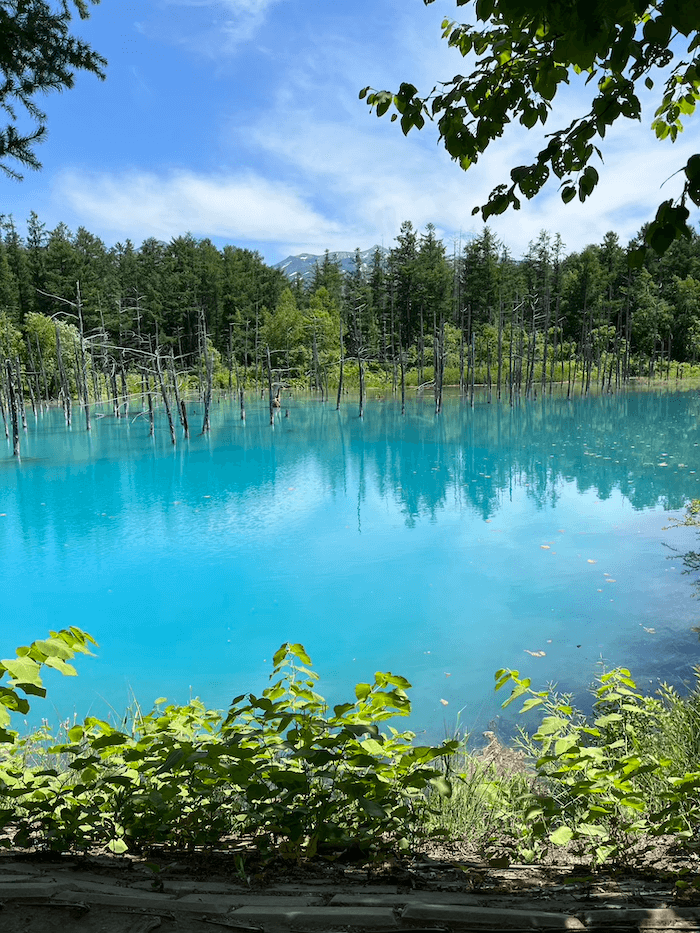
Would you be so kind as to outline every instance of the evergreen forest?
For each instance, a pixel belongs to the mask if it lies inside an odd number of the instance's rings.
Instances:
[[[404,221],[390,251],[377,248],[370,263],[364,264],[358,250],[349,273],[327,252],[306,280],[267,265],[257,252],[183,234],[167,243],[149,237],[138,247],[129,241],[110,246],[81,226],[74,234],[63,223],[50,231],[32,212],[23,238],[11,218],[2,218],[0,242],[0,348],[5,399],[10,407],[26,396],[35,405],[61,398],[70,417],[70,400],[114,402],[115,414],[124,413],[134,391],[167,401],[167,391],[221,389],[269,388],[271,405],[283,386],[303,387],[324,394],[349,384],[363,396],[366,383],[387,390],[414,386],[433,387],[439,411],[443,385],[454,385],[473,398],[475,385],[487,386],[489,399],[536,394],[560,382],[568,392],[613,391],[633,378],[679,378],[689,374],[700,356],[700,236],[677,239],[661,257],[648,250],[642,268],[632,268],[627,256],[643,240],[644,232],[625,246],[612,231],[601,242],[567,254],[561,238],[543,231],[519,260],[486,226],[478,236],[446,245],[430,223],[422,233]]]

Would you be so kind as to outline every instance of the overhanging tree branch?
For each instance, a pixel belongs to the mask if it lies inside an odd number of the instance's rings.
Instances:
[[[0,108],[9,116],[9,123],[0,129],[0,170],[19,181],[23,177],[13,166],[13,162],[32,169],[41,167],[33,148],[46,137],[45,113],[35,103],[36,94],[73,88],[75,72],[83,69],[104,80],[106,60],[83,41],[70,34],[69,29],[75,8],[81,20],[89,17],[88,3],[96,3],[100,0],[61,0],[53,6],[45,0],[0,0]],[[17,130],[18,106],[36,123],[35,128],[27,132]]]
[[[359,94],[380,117],[392,110],[391,121],[399,120],[405,135],[414,127],[422,129],[427,119],[437,122],[439,137],[451,157],[467,171],[514,120],[529,129],[548,123],[555,97],[574,75],[582,75],[592,87],[590,111],[548,135],[548,141],[530,164],[513,167],[509,182],[495,186],[486,203],[473,208],[484,219],[521,206],[521,198],[533,198],[553,176],[558,180],[562,201],[587,200],[599,181],[599,172],[591,163],[596,155],[602,164],[604,139],[608,128],[621,118],[641,120],[640,85],[653,91],[656,74],[680,57],[678,45],[687,43],[687,57],[677,62],[669,74],[661,74],[663,91],[651,125],[657,138],[675,140],[700,98],[700,8],[693,0],[533,0],[455,0],[458,7],[472,7],[478,25],[443,21],[443,38],[474,66],[469,74],[436,85],[430,93],[422,97],[415,86],[405,81],[395,93],[364,88]],[[700,206],[700,154],[695,154],[678,170],[685,176],[680,197],[662,202],[645,232],[645,244],[630,257],[633,264],[640,265],[648,247],[662,254],[675,239],[689,235],[689,205]]]

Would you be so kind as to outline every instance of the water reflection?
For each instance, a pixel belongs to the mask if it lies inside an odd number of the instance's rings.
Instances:
[[[416,725],[436,730],[463,708],[466,725],[485,726],[499,709],[491,690],[492,671],[503,666],[526,668],[533,677],[581,692],[599,658],[635,666],[646,679],[686,677],[698,648],[690,629],[698,621],[681,561],[667,562],[664,541],[684,552],[694,542],[693,529],[664,530],[668,514],[698,494],[698,394],[639,394],[593,399],[543,399],[514,406],[479,403],[472,409],[457,398],[446,399],[442,416],[435,418],[431,399],[410,401],[405,416],[392,398],[368,403],[362,421],[351,402],[340,408],[314,400],[287,399],[272,430],[264,402],[248,405],[244,424],[235,405],[222,400],[212,408],[212,434],[171,445],[164,420],[150,438],[146,419],[100,418],[89,436],[77,425],[68,430],[57,411],[43,416],[25,439],[23,462],[15,465],[8,447],[0,480],[0,563],[5,578],[22,582],[0,591],[0,618],[16,620],[13,645],[69,623],[91,630],[101,644],[100,659],[82,664],[78,682],[52,682],[52,698],[64,705],[78,695],[83,708],[101,694],[120,709],[127,681],[147,705],[157,694],[185,700],[190,684],[212,704],[223,707],[235,692],[264,687],[271,652],[285,639],[306,643],[331,694],[350,695],[353,683],[377,669],[394,669],[415,682]]]

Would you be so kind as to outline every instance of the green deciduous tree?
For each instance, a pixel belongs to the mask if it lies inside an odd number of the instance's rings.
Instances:
[[[578,75],[591,90],[589,110],[547,135],[547,142],[530,163],[512,168],[509,182],[496,185],[485,204],[473,209],[486,219],[535,196],[552,177],[559,181],[562,200],[566,203],[577,197],[584,202],[596,186],[600,175],[592,163],[596,156],[602,161],[601,147],[608,128],[621,118],[641,119],[641,85],[652,91],[656,81],[662,82],[652,128],[658,138],[674,141],[700,98],[700,14],[695,0],[590,0],[475,0],[456,0],[457,7],[471,6],[478,25],[443,21],[443,36],[468,64],[469,75],[458,74],[422,95],[414,85],[404,81],[396,93],[365,88],[359,93],[380,116],[393,109],[392,120],[399,119],[404,134],[424,126],[426,117],[437,122],[440,138],[449,154],[466,170],[476,162],[513,121],[530,128],[547,124],[556,95]],[[679,199],[664,200],[645,232],[645,242],[629,256],[632,264],[641,264],[647,246],[662,254],[675,239],[689,236],[689,205],[700,205],[700,152],[678,168],[684,185]]]
[[[69,31],[74,7],[81,19],[88,18],[88,2],[96,3],[100,0],[60,0],[55,4],[40,0],[0,0],[0,105],[10,122],[0,129],[0,169],[16,179],[23,177],[12,167],[13,163],[36,169],[41,167],[33,148],[46,136],[45,115],[36,103],[37,95],[73,87],[75,71],[86,70],[103,79],[106,60]],[[36,125],[29,131],[17,130],[19,104]]]

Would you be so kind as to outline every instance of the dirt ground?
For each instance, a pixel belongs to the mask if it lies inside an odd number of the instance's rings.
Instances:
[[[141,856],[92,855],[51,857],[34,853],[0,855],[0,930],[4,933],[106,933],[189,933],[217,928],[262,933],[354,931],[368,933],[390,930],[486,931],[547,929],[612,930],[700,930],[699,858],[660,850],[634,871],[608,869],[595,872],[572,860],[546,865],[507,865],[505,860],[479,861],[464,843],[402,858],[387,858],[370,866],[320,860],[294,864],[278,859],[263,865],[245,852],[153,853]]]

